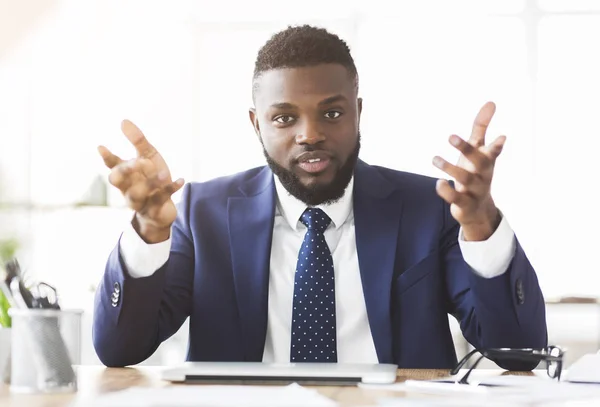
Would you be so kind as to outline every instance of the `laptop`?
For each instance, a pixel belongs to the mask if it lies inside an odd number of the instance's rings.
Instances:
[[[164,369],[161,374],[161,378],[166,381],[184,383],[225,383],[229,384],[234,383],[282,384],[297,383],[312,385],[354,385],[358,383],[381,384],[387,384],[396,382],[397,365],[391,364],[355,364],[333,363],[282,363],[244,362],[187,362],[181,366]]]

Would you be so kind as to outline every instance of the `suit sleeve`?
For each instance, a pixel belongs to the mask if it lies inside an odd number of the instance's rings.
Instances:
[[[183,190],[182,200],[179,205],[177,218],[172,228],[172,241],[168,261],[154,273],[146,277],[134,278],[129,275],[118,244],[109,256],[102,279],[96,291],[93,327],[93,344],[102,363],[110,367],[120,367],[139,363],[151,356],[162,342],[177,332],[191,311],[194,269],[194,248],[192,234],[189,228],[190,188],[189,183]]]
[[[539,348],[547,346],[547,330],[544,299],[534,270],[516,237],[514,254],[506,272],[491,278],[486,278],[473,271],[463,258],[458,242],[459,225],[451,215],[446,204],[445,209],[445,225],[441,243],[446,275],[446,283],[450,313],[457,318],[464,336],[475,348]],[[510,370],[530,370],[536,367],[537,363],[504,359],[495,361],[500,367]]]

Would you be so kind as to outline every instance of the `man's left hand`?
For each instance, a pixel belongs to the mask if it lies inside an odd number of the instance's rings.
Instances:
[[[493,102],[488,102],[481,109],[475,119],[471,135],[468,142],[456,135],[450,135],[449,143],[461,152],[457,165],[451,164],[439,156],[434,157],[433,164],[455,179],[455,189],[445,180],[438,180],[436,187],[437,192],[444,200],[450,204],[451,214],[461,224],[464,239],[468,241],[483,241],[488,239],[494,232],[500,223],[501,215],[491,196],[491,184],[496,160],[502,151],[506,138],[505,136],[499,136],[490,145],[485,146],[485,137],[488,126],[495,112],[496,107]]]

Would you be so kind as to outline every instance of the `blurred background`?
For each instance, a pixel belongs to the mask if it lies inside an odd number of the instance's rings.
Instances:
[[[290,25],[307,23],[324,27],[347,40],[357,65],[364,108],[361,123],[363,161],[438,177],[444,175],[430,164],[434,154],[455,161],[458,157],[446,140],[452,132],[468,138],[473,118],[482,104],[493,99],[499,107],[488,133],[492,139],[503,133],[509,138],[496,170],[493,194],[536,269],[547,301],[550,342],[569,348],[568,361],[600,348],[599,270],[596,260],[600,219],[597,215],[596,169],[600,140],[600,0],[341,0],[289,2],[267,0],[241,1],[168,0],[162,1],[0,0],[0,248],[15,246],[20,263],[32,279],[45,281],[58,287],[63,307],[84,309],[83,363],[99,363],[90,342],[94,292],[108,256],[133,213],[125,208],[119,192],[107,186],[107,173],[95,147],[102,143],[123,157],[134,157],[134,151],[120,131],[120,121],[127,117],[139,126],[167,159],[174,177],[184,177],[186,181],[202,181],[264,164],[263,155],[248,119],[253,66],[258,49],[273,33]],[[187,332],[185,326],[163,345],[146,364],[177,364],[185,359]],[[468,349],[453,323],[459,355]]]

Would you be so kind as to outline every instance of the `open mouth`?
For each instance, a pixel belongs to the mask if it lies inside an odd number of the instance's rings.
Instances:
[[[306,153],[300,156],[298,165],[304,171],[312,174],[319,173],[325,170],[329,166],[331,161],[328,155],[322,152],[313,152],[309,153]]]

